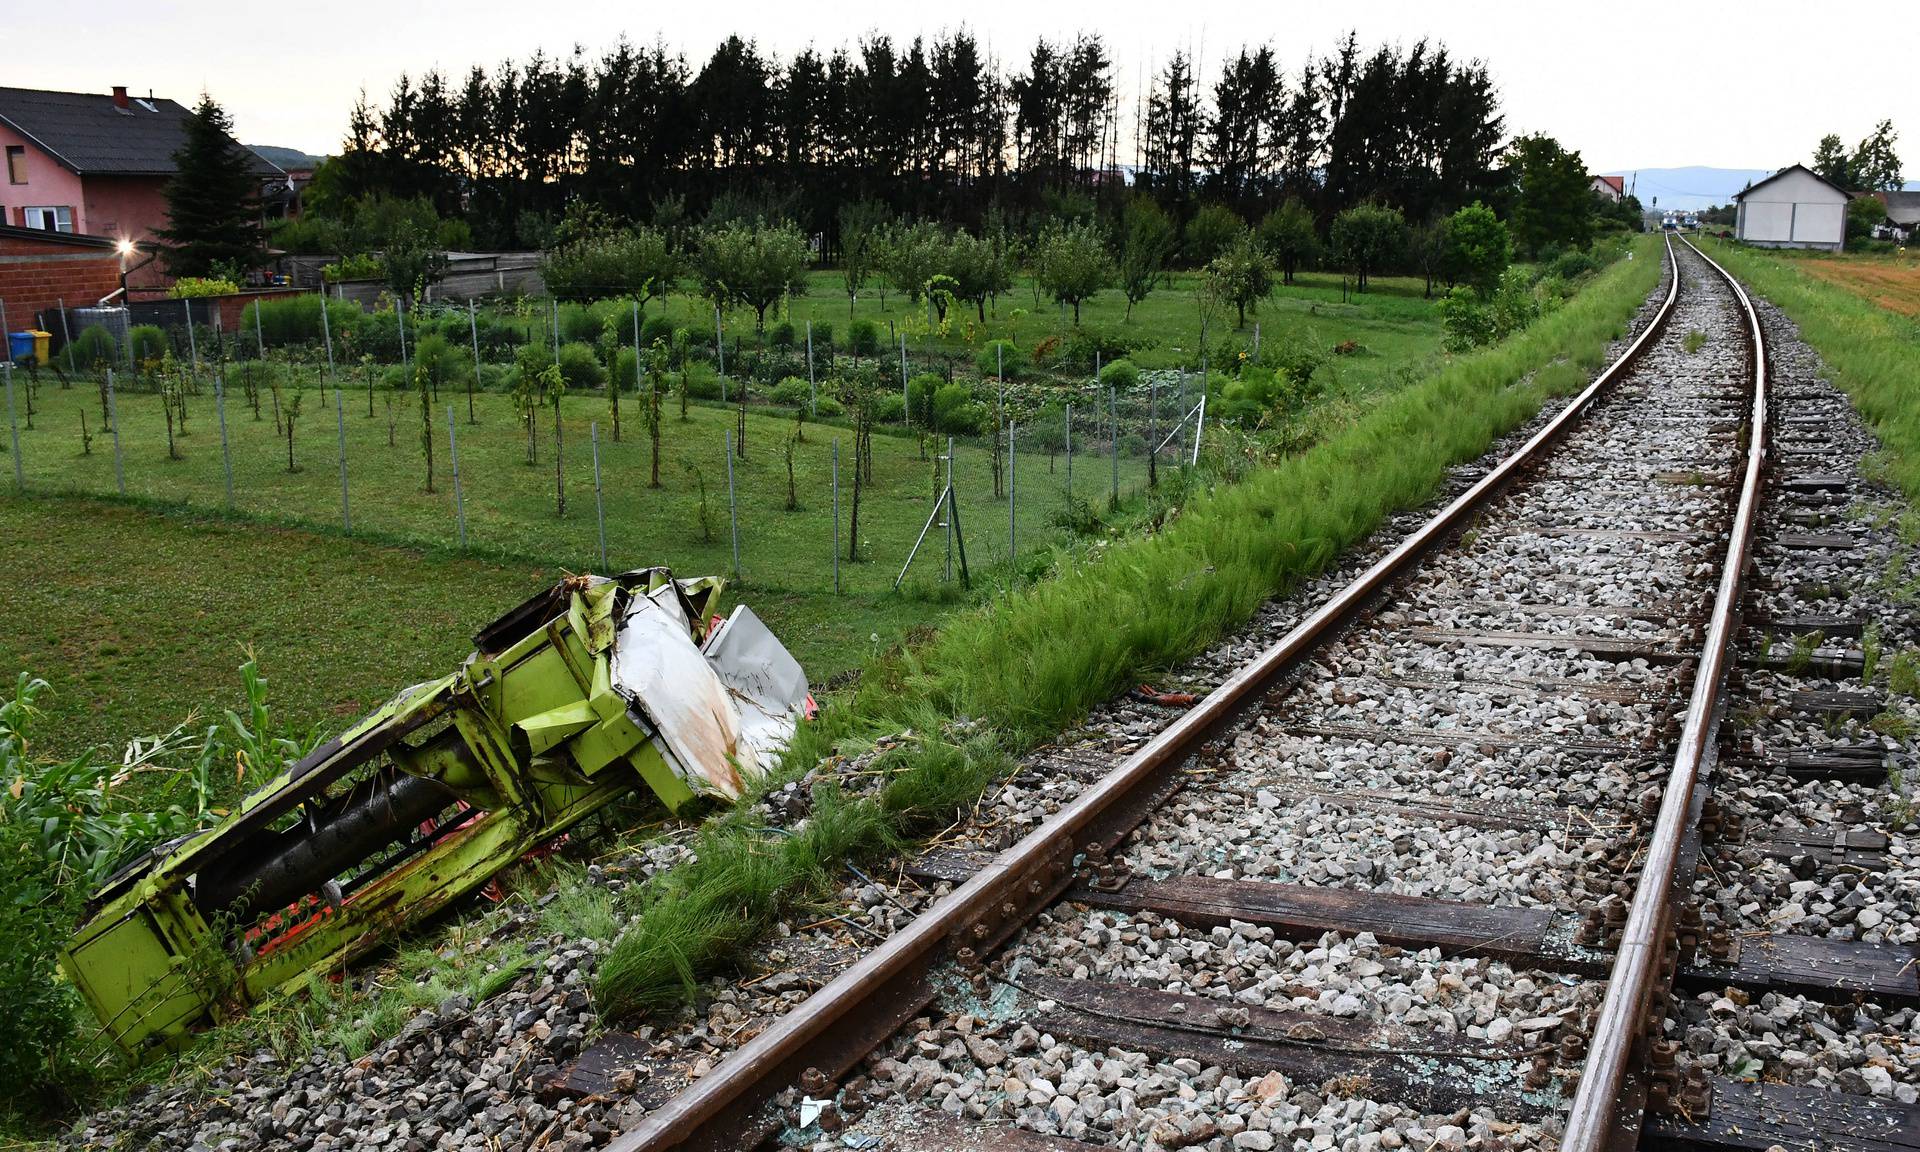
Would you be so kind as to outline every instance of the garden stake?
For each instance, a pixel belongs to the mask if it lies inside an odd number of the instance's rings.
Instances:
[[[609,570],[607,556],[599,454],[597,432],[597,421],[590,424],[590,438],[592,446],[592,453],[600,570],[604,572]]]
[[[1194,439],[1191,456],[1190,465],[1197,466],[1201,437],[1204,424],[1206,405],[1206,397],[1203,391],[1195,415]]]
[[[62,297],[58,301],[60,312],[64,345],[67,355],[69,372],[77,374],[70,331],[68,324],[67,310]]]
[[[197,344],[191,310],[191,301],[183,298],[182,303],[186,318],[186,323],[190,346],[192,370],[196,378],[199,370],[199,364],[197,350]]]
[[[224,372],[215,376],[215,398],[221,441],[226,504],[230,511],[234,505],[233,481],[227,425],[224,406]]]
[[[11,437],[14,473],[17,491],[24,492],[24,475],[20,447],[19,432],[15,409],[12,359],[6,362],[5,384]]]
[[[840,593],[839,555],[840,537],[840,496],[838,463],[839,465],[839,445],[837,437],[833,442],[832,461],[833,512],[833,585],[835,594]]]
[[[253,306],[256,334],[257,357],[264,362],[265,354],[261,318],[261,312],[260,301],[256,300]]]
[[[343,532],[351,533],[351,523],[349,507],[349,492],[347,447],[345,431],[343,393],[336,384],[335,390],[339,456],[339,466],[343,528]]]
[[[114,463],[117,488],[120,495],[124,497],[126,493],[119,423],[117,417],[117,404],[113,384],[113,372],[109,368],[106,373],[106,389],[114,448]]]
[[[813,354],[813,339],[810,319],[806,324],[807,367],[810,397],[810,414],[817,419],[817,394],[815,380],[815,372]]]
[[[457,445],[457,429],[453,418],[453,407],[449,404],[447,422],[450,444],[450,456],[454,499],[456,514],[458,547],[464,552],[466,546],[466,530]]]
[[[735,473],[733,461],[732,429],[724,431],[726,453],[732,549],[733,562],[732,569],[734,577],[738,579],[740,575],[739,540],[735,483]]]
[[[900,338],[901,372],[903,408],[903,427],[911,427],[910,403],[908,391],[908,375],[906,339],[903,333]]]

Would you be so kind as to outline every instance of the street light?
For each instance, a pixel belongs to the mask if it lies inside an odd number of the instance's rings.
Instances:
[[[131,256],[135,250],[135,244],[130,238],[121,238],[117,244],[118,253],[123,259]]]

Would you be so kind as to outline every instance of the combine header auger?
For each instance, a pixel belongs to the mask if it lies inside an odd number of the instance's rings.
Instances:
[[[746,607],[715,623],[705,615],[721,584],[717,579],[676,580],[662,567],[611,577],[575,576],[521,604],[475,636],[476,650],[456,673],[407,689],[258,791],[220,825],[158,847],[120,870],[93,900],[92,915],[68,945],[61,964],[117,1044],[135,1055],[177,1044],[198,1024],[230,1015],[296,977],[340,964],[484,883],[507,865],[596,810],[644,785],[676,813],[705,800],[730,802],[774,764],[811,699],[801,666]]]

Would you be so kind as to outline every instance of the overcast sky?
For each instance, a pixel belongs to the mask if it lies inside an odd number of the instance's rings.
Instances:
[[[900,39],[941,32],[962,17],[1012,72],[1037,36],[1066,37],[1084,29],[1105,35],[1116,61],[1129,140],[1135,80],[1176,45],[1193,49],[1210,85],[1222,56],[1244,43],[1271,42],[1292,71],[1309,54],[1326,53],[1349,26],[1366,42],[1436,37],[1458,56],[1484,58],[1499,85],[1510,132],[1546,131],[1583,154],[1593,171],[1693,165],[1771,169],[1807,159],[1821,134],[1837,131],[1850,145],[1886,116],[1907,133],[1901,147],[1910,177],[1920,173],[1920,93],[1908,36],[1840,16],[1843,7],[1764,2],[1721,8],[1524,3],[1228,3],[1211,0],[1106,0],[1096,3],[979,0],[963,5],[658,4],[589,0],[542,4],[480,0],[455,4],[354,0],[288,6],[236,0],[93,0],[77,32],[28,36],[33,50],[8,53],[3,84],[105,93],[113,83],[190,103],[204,88],[227,107],[244,142],[335,152],[359,88],[381,99],[399,74],[437,67],[457,77],[472,64],[524,58],[539,46],[564,55],[577,43],[596,55],[622,35],[644,44],[660,36],[697,66],[720,38],[735,31],[784,56],[810,43],[824,50],[876,30]]]

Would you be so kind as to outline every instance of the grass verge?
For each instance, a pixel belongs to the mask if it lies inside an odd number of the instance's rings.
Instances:
[[[1449,467],[1480,455],[1500,436],[1528,420],[1546,400],[1582,387],[1658,281],[1660,264],[1651,240],[1594,279],[1575,299],[1502,345],[1447,362],[1429,378],[1389,396],[1342,431],[1234,485],[1194,493],[1165,530],[1068,561],[1050,579],[953,617],[926,643],[870,664],[853,699],[802,731],[786,758],[788,780],[832,754],[853,754],[888,734],[921,733],[882,758],[892,777],[879,797],[845,799],[830,785],[815,786],[815,804],[830,796],[833,820],[868,830],[862,837],[824,831],[803,851],[788,844],[814,835],[809,824],[786,843],[744,804],[703,833],[698,862],[640,888],[629,925],[601,967],[596,992],[607,1016],[630,1016],[689,992],[694,981],[725,964],[762,931],[778,907],[811,889],[835,845],[851,855],[880,848],[904,827],[971,801],[1006,759],[1066,726],[1139,676],[1185,659],[1250,617],[1260,603],[1314,575],[1394,512],[1423,503],[1437,492]],[[943,737],[958,726],[977,734],[963,744]],[[924,788],[926,799],[899,799]]]

